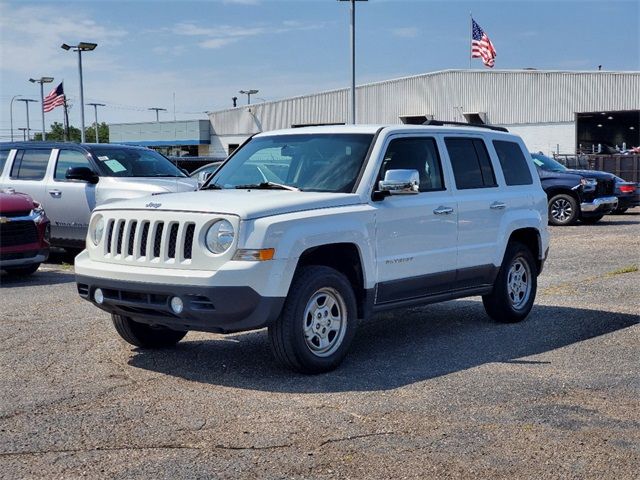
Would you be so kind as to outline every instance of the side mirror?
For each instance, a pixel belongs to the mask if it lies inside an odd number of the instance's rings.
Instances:
[[[91,184],[95,184],[98,183],[99,177],[90,168],[86,167],[70,167],[67,171],[65,177],[69,180],[78,180],[87,182]]]
[[[397,170],[388,170],[385,174],[385,178],[379,182],[379,191],[386,192],[390,195],[419,194],[419,174],[417,170],[409,169],[399,169]]]

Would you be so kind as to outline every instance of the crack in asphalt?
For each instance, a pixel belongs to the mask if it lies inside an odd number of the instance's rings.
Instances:
[[[322,442],[318,447],[321,447],[327,444],[345,441],[348,441],[356,439],[376,436],[393,435],[396,433],[393,431],[388,431],[384,432],[377,432],[350,436],[333,439],[328,439]]]

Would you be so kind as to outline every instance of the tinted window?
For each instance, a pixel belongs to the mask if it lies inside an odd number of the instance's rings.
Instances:
[[[481,139],[463,138],[446,138],[445,141],[451,161],[457,188],[462,189],[493,187],[497,185],[491,163],[484,143]]]
[[[66,181],[66,173],[69,168],[76,167],[91,167],[86,157],[82,152],[70,150],[62,150],[60,150],[54,175],[54,179],[61,181]]]
[[[515,142],[503,141],[493,141],[503,172],[507,185],[527,185],[532,184],[532,177],[526,160],[519,145]]]
[[[10,150],[6,149],[7,150],[3,149],[4,150],[0,150],[0,173],[1,175],[3,170],[7,159],[10,152]]]
[[[16,154],[16,158],[13,164],[12,170],[10,175],[12,179],[31,180],[40,180],[44,178],[50,154],[50,149],[26,149],[24,150],[18,150]]]
[[[410,169],[418,171],[420,178],[420,192],[428,191],[443,190],[444,186],[440,159],[434,138],[415,137],[417,138],[400,138],[392,140],[389,145],[385,154],[379,178],[380,180],[384,179],[386,171],[397,169]]]

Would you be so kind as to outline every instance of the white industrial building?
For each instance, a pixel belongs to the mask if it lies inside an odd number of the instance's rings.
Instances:
[[[640,72],[508,70],[447,70],[361,85],[356,88],[357,124],[372,124],[423,123],[427,119],[493,124],[503,126],[522,136],[532,151],[574,153],[579,149],[590,151],[600,145],[615,147],[640,145]],[[247,105],[209,113],[211,127],[210,156],[224,157],[249,136],[259,132],[295,126],[348,123],[349,92],[347,88],[257,104]]]

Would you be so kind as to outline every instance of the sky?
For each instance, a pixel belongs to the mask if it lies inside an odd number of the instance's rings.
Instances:
[[[160,120],[186,119],[207,118],[204,112],[231,107],[233,95],[245,104],[247,100],[238,90],[258,89],[251,102],[267,101],[350,86],[349,3],[332,0],[130,0],[0,1],[0,141],[9,139],[11,97],[40,99],[39,85],[30,83],[28,78],[55,77],[54,84],[45,85],[45,95],[62,80],[71,105],[70,123],[79,127],[80,119],[77,54],[60,48],[61,43],[96,42],[97,50],[83,54],[84,92],[85,102],[105,103],[98,111],[98,120],[110,123],[154,121],[155,113],[147,109],[161,106]],[[598,70],[640,71],[640,0],[541,0],[477,1],[435,0],[370,0],[356,3],[356,82],[360,84],[441,70],[469,68],[470,40],[470,11],[498,50],[495,69]],[[25,103],[15,101],[13,105],[14,129],[26,126]],[[38,132],[41,128],[40,103],[30,104],[30,127]],[[62,120],[62,107],[46,114],[45,125]],[[85,107],[86,125],[92,124],[94,117],[93,107]],[[485,69],[479,59],[472,60],[472,69]]]

